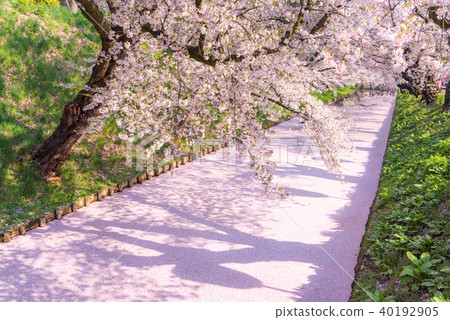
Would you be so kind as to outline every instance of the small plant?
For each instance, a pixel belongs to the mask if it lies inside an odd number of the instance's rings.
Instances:
[[[425,279],[425,277],[430,276],[436,276],[440,274],[436,270],[437,265],[442,262],[442,259],[431,259],[430,254],[427,252],[421,254],[420,258],[417,258],[415,255],[408,251],[407,254],[408,259],[411,261],[411,265],[406,266],[400,274],[402,284],[406,284],[414,281],[411,286],[412,291],[417,291],[420,286],[433,286],[435,282],[431,279]]]
[[[427,300],[427,302],[450,302],[450,299],[446,299],[441,292],[437,292],[433,297]]]
[[[415,239],[411,241],[411,244],[413,248],[411,251],[415,254],[419,254],[419,252],[422,252],[431,250],[435,249],[434,241],[428,233],[425,237],[418,236]]]
[[[389,296],[385,298],[384,299],[383,294],[381,291],[377,290],[373,293],[367,290],[364,290],[365,293],[375,302],[395,302],[394,297],[390,296]]]

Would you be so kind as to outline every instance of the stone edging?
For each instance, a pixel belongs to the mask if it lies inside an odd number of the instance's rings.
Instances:
[[[222,143],[218,145],[209,145],[194,154],[188,154],[161,167],[153,169],[154,170],[134,177],[110,187],[99,191],[83,198],[76,200],[67,205],[64,205],[50,212],[46,213],[35,219],[23,223],[6,231],[0,233],[0,242],[8,243],[13,238],[19,235],[25,235],[27,231],[40,227],[45,227],[47,223],[53,220],[59,220],[65,215],[72,212],[76,212],[80,208],[89,206],[92,203],[96,201],[101,201],[105,198],[132,187],[137,184],[141,184],[145,181],[179,167],[196,159],[204,157],[204,155],[214,152],[226,145]]]
[[[77,212],[78,208],[87,207],[92,203],[96,201],[101,201],[105,198],[132,187],[137,184],[141,184],[145,181],[179,167],[196,159],[201,158],[205,155],[216,151],[221,148],[226,147],[225,142],[218,145],[211,145],[193,154],[183,155],[181,159],[175,160],[167,164],[162,167],[156,168],[152,171],[144,173],[132,178],[100,191],[57,208],[53,211],[46,213],[35,219],[23,223],[6,231],[0,233],[0,242],[8,243],[13,238],[19,235],[25,235],[27,231],[40,227],[45,227],[47,223],[53,220],[59,220],[65,215],[72,212]],[[265,130],[292,119],[296,116],[291,116],[283,119],[263,126],[264,131]],[[342,100],[356,93],[359,89],[355,91],[326,102],[328,104]]]

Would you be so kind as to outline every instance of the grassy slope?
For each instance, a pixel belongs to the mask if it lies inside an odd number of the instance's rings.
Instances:
[[[400,94],[394,115],[377,197],[373,206],[362,244],[356,278],[360,285],[378,296],[375,300],[385,299],[399,301],[424,301],[434,296],[443,296],[450,299],[450,274],[447,269],[450,259],[450,243],[448,237],[450,229],[449,219],[450,155],[450,113],[439,113],[444,99],[442,95],[434,106],[428,107],[409,94]],[[367,295],[356,284],[350,301],[361,301],[368,300]],[[419,259],[422,254],[422,259],[416,261],[413,256]]]
[[[85,61],[93,61],[99,46],[97,36],[90,23],[81,14],[75,15],[65,8],[55,8],[44,6],[20,5],[21,1],[10,1],[0,0],[0,81],[0,231],[48,211],[135,175],[125,164],[124,148],[121,141],[116,138],[114,126],[106,125],[103,133],[88,136],[76,145],[68,161],[60,172],[62,186],[50,185],[43,182],[29,156],[30,151],[47,137],[57,126],[64,104],[72,99],[77,91],[87,79],[85,73],[76,69],[84,70],[89,67]],[[65,89],[56,85],[61,82],[76,84],[74,89]]]

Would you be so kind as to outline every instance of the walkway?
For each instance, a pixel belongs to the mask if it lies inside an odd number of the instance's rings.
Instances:
[[[344,183],[318,166],[309,167],[294,164],[305,139],[295,129],[299,127],[298,120],[292,120],[275,127],[273,138],[299,139],[299,146],[288,146],[288,163],[279,165],[274,179],[293,194],[287,202],[267,199],[251,178],[252,173],[247,166],[231,166],[222,158],[222,151],[208,155],[201,165],[191,163],[177,170],[173,176],[165,174],[71,214],[0,246],[0,301],[347,301],[350,295],[353,272],[368,213],[376,191],[394,104],[394,96],[365,97],[358,104],[356,99],[345,102],[357,126],[352,134],[357,151],[343,163],[346,176]]]

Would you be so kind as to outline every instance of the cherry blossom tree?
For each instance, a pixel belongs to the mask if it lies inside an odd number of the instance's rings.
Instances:
[[[372,6],[366,6],[365,35],[361,38],[370,38],[365,46],[364,55],[365,59],[371,59],[375,67],[390,77],[401,89],[406,89],[416,96],[421,95],[427,103],[434,101],[440,89],[436,82],[450,72],[449,63],[450,55],[448,26],[446,22],[449,16],[449,5],[444,1],[427,1],[417,0],[411,1],[397,0],[381,1],[372,1]]]
[[[254,148],[262,133],[262,127],[258,117],[276,106],[303,118],[305,131],[314,138],[330,171],[339,172],[339,154],[342,147],[349,145],[346,133],[348,121],[331,106],[326,106],[311,95],[311,91],[357,81],[370,82],[374,79],[391,87],[397,85],[409,63],[405,58],[404,51],[408,43],[413,44],[420,31],[421,43],[426,34],[417,23],[421,16],[431,18],[434,11],[440,20],[443,14],[438,9],[424,13],[413,8],[430,7],[422,1],[416,0],[411,8],[404,9],[409,1],[399,1],[386,6],[385,1],[370,1],[332,0],[326,1],[304,0],[291,1],[279,0],[238,0],[234,1],[202,0],[183,1],[179,0],[77,0],[80,10],[96,29],[101,39],[101,49],[88,81],[75,98],[66,105],[59,126],[32,154],[39,166],[42,176],[47,179],[55,175],[67,159],[72,147],[82,135],[101,126],[105,119],[113,117],[122,130],[120,137],[125,140],[154,136],[153,149],[167,142],[179,153],[181,143],[189,144],[207,134],[228,141],[235,140],[242,151],[250,153],[252,166],[265,187],[269,188],[273,164],[268,159],[267,150]],[[434,71],[443,65],[435,60],[434,49],[420,63]],[[408,45],[414,53],[423,52],[424,47]]]

